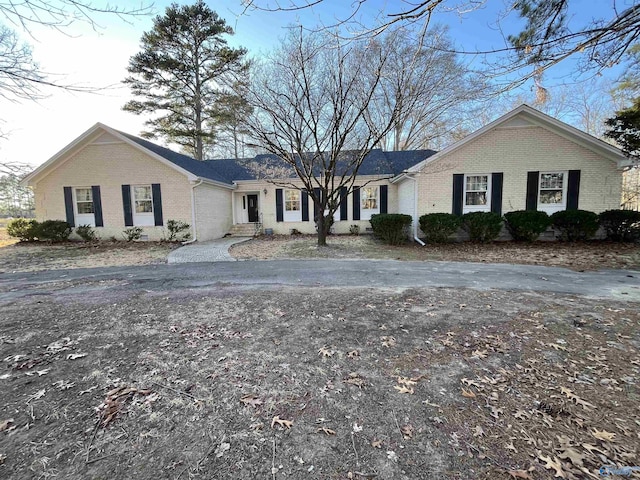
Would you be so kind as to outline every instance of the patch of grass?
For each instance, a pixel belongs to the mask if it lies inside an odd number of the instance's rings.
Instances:
[[[3,271],[12,272],[34,271],[54,269],[81,268],[136,265],[141,265],[155,263],[164,263],[168,254],[175,245],[161,242],[142,242],[138,243],[110,242],[104,242],[95,243],[71,242],[52,245],[41,243],[15,243],[0,249],[0,267]]]
[[[0,435],[0,450],[6,457],[2,467],[7,477],[124,478],[153,476],[251,479],[281,477],[358,478],[357,471],[385,478],[510,479],[510,471],[528,471],[532,478],[550,478],[559,470],[565,478],[597,477],[603,454],[615,464],[628,464],[640,445],[637,435],[639,384],[640,307],[636,304],[537,294],[451,289],[415,289],[401,290],[286,288],[253,290],[216,287],[212,290],[153,294],[131,289],[124,297],[103,289],[99,297],[65,297],[64,303],[47,296],[3,306],[0,424],[7,423]]]
[[[597,241],[568,244],[556,242],[538,242],[527,244],[512,242],[496,242],[488,244],[476,244],[467,242],[446,244],[430,244],[423,247],[413,242],[398,246],[388,246],[368,235],[352,236],[330,236],[327,240],[327,246],[318,248],[315,236],[296,237],[282,236],[255,239],[232,247],[231,254],[237,258],[248,259],[301,258],[324,258],[387,259],[413,261],[460,261],[490,263],[509,263],[553,266],[581,270],[593,270],[607,268],[640,268],[640,245]]]
[[[9,236],[6,232],[6,227],[7,226],[4,225],[0,226],[0,248],[6,247],[14,244],[18,242],[18,240],[14,238]]]

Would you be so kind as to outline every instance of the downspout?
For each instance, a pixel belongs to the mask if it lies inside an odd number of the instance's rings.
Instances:
[[[195,188],[203,183],[203,179],[199,179],[198,182],[194,183],[191,187],[192,219],[192,229],[193,235],[191,240],[186,241],[182,242],[182,245],[187,245],[197,241],[196,218],[196,213],[195,192]]]
[[[418,229],[417,221],[418,201],[417,182],[416,178],[410,176],[407,177],[414,182],[414,213],[413,218],[414,216],[413,227],[413,235],[414,241],[418,243],[422,246],[427,245],[423,241],[418,238],[417,233],[417,227]]]

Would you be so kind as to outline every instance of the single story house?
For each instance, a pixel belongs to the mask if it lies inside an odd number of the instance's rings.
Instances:
[[[461,214],[472,211],[494,211],[502,214],[512,210],[537,209],[549,212],[578,208],[599,212],[620,207],[623,170],[632,164],[619,149],[525,105],[521,106],[441,151],[423,150],[388,152],[373,150],[364,161],[352,192],[340,192],[341,204],[334,217],[334,232],[347,234],[351,225],[358,225],[363,232],[370,226],[368,221],[374,213],[403,213],[413,216],[414,236],[420,236],[416,220],[425,213],[446,212]],[[200,241],[218,238],[243,226],[269,228],[275,233],[288,234],[293,229],[308,233],[315,232],[313,207],[306,193],[297,188],[285,188],[258,176],[250,166],[274,159],[266,154],[249,160],[212,160],[200,161],[99,123],[80,136],[25,178],[24,183],[35,188],[36,219],[65,219],[72,225],[92,224],[101,238],[122,238],[123,229],[132,226],[142,227],[145,239],[156,240],[163,238],[168,219],[179,220],[192,225],[192,237]],[[296,179],[285,179],[294,186],[302,186]]]

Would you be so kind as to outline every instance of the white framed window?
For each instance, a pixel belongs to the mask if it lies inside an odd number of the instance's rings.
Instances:
[[[153,197],[151,185],[135,185],[131,187],[132,193],[133,226],[154,226],[155,224],[153,206]]]
[[[286,189],[284,192],[284,216],[283,220],[286,222],[294,222],[302,220],[301,201],[301,193],[299,190],[291,189]]]
[[[380,210],[379,186],[365,186],[360,189],[361,213],[361,220],[369,220],[373,214],[378,214]]]
[[[549,214],[566,209],[567,180],[568,176],[566,171],[559,171],[557,172],[540,172],[539,177],[538,206],[538,210],[547,212]]]
[[[491,185],[491,174],[471,174],[469,175],[465,175],[464,188],[464,200],[463,213],[475,212],[478,211],[483,212],[490,211]]]
[[[76,225],[88,225],[95,226],[95,221],[93,196],[92,187],[79,187],[74,189],[74,204],[76,220]]]

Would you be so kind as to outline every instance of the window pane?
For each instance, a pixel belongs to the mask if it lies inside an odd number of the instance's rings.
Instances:
[[[150,200],[152,199],[151,188],[150,186],[135,186],[134,189],[134,194],[135,200]]]
[[[378,187],[365,187],[361,189],[361,204],[363,209],[372,209],[374,210],[378,208],[377,202],[378,192]]]
[[[296,190],[285,190],[285,211],[300,211],[300,191]]]
[[[563,173],[542,173],[540,181],[540,189],[563,189]]]
[[[486,192],[466,192],[466,205],[471,206],[476,206],[476,205],[480,206],[487,205],[487,196]]]
[[[153,212],[152,205],[152,201],[150,200],[136,200],[135,205],[135,213],[151,213]]]
[[[80,189],[76,189],[76,198],[77,202],[92,202],[92,190],[88,188],[78,188]]]
[[[540,204],[562,204],[562,190],[540,190]]]
[[[486,191],[488,187],[488,176],[484,175],[477,176],[466,176],[466,191]]]
[[[78,202],[77,205],[77,213],[80,214],[90,214],[94,213],[94,206],[93,202]]]

